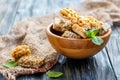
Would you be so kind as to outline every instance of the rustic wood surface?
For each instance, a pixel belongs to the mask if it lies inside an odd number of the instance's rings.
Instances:
[[[87,59],[81,60],[75,60],[67,58],[63,56],[61,56],[58,62],[51,70],[52,71],[58,71],[63,72],[63,76],[59,78],[55,79],[47,77],[45,74],[46,73],[40,73],[32,75],[22,75],[17,77],[17,80],[120,80],[120,64],[119,66],[120,58],[119,60],[120,54],[120,34],[119,36],[120,30],[119,26],[113,26],[112,29],[113,30],[112,35],[108,43],[104,49],[96,55]],[[0,0],[0,35],[3,35],[8,33],[10,29],[16,22],[24,19],[30,17],[42,16],[48,14],[54,13],[58,11],[60,9],[64,7],[69,7],[67,6],[74,7],[75,5],[79,5],[80,2],[84,0]],[[0,76],[0,80],[5,80],[5,79],[1,74]]]

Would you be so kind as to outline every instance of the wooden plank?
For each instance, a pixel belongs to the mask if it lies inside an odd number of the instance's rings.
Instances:
[[[30,17],[42,16],[48,14],[54,13],[59,11],[61,8],[67,7],[71,6],[69,7],[74,7],[74,5],[78,5],[82,0],[75,1],[63,0],[65,1],[61,0],[22,0],[20,6],[20,7],[17,12],[16,15],[17,15],[14,23],[16,23],[16,22],[24,19]]]
[[[60,71],[64,73],[64,75],[62,77],[55,79],[50,78],[45,75],[45,73],[40,73],[32,75],[27,75],[19,76],[18,75],[17,80],[116,80],[116,78],[113,70],[112,69],[106,50],[105,49],[98,54],[93,57],[87,59],[81,60],[75,60],[63,57],[63,56],[59,59],[58,63],[50,70],[55,71]],[[28,17],[42,16],[43,15],[53,13],[59,11],[59,9],[60,9],[67,6],[67,7],[70,6],[79,5],[80,0],[75,1],[63,0],[31,0],[22,0],[22,1],[16,15],[15,23],[16,22],[20,20],[24,19]]]
[[[81,60],[75,60],[67,58],[62,65],[61,62],[56,69],[54,67],[52,70],[64,72],[64,75],[61,80],[116,80],[114,76],[114,74],[111,68],[108,60],[107,57],[105,50],[104,48],[104,50],[95,56],[87,59]]]
[[[113,69],[116,75],[117,79],[118,80],[120,80],[120,64],[119,66],[120,60],[120,34],[119,36],[120,32],[120,26],[113,26],[112,28],[113,32],[112,30],[112,35],[110,40],[107,46],[106,47],[107,52],[110,59],[111,63],[113,67]]]
[[[16,14],[17,9],[20,3],[20,0],[0,0],[0,34],[6,34],[12,25],[13,22]]]

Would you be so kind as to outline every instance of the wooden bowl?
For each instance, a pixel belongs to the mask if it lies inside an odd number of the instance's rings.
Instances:
[[[107,30],[109,31],[104,34],[105,35],[100,36],[104,41],[104,43],[102,45],[98,46],[93,43],[92,42],[90,38],[84,39],[79,39],[69,38],[65,38],[60,36],[59,37],[60,33],[52,29],[54,28],[52,28],[53,26],[51,23],[46,29],[46,33],[49,41],[54,49],[59,53],[67,57],[77,59],[82,59],[87,58],[96,54],[101,50],[102,50],[108,41],[112,31],[111,29]]]

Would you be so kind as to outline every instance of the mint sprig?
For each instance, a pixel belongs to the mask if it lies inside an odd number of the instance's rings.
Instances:
[[[91,38],[92,42],[97,45],[100,45],[104,42],[103,39],[102,40],[99,36],[95,36],[98,34],[99,30],[95,29],[90,29],[92,30],[85,31],[86,35],[90,38]]]
[[[2,65],[5,66],[3,67],[9,68],[18,66],[18,62],[16,61],[8,61]]]
[[[63,75],[63,73],[61,72],[49,71],[45,73],[47,74],[46,75],[49,77],[53,78],[57,78]]]

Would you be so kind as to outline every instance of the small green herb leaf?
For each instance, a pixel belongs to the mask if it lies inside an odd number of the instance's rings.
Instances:
[[[95,29],[96,30],[92,30],[91,33],[91,37],[92,37],[96,36],[99,31]]]
[[[46,71],[46,75],[49,77],[56,78],[62,76],[64,74],[61,72],[54,72],[48,71],[47,73]]]
[[[85,31],[87,36],[91,38],[95,36],[96,36],[99,31],[96,29],[90,29],[92,30]]]
[[[14,61],[9,61],[4,64],[2,65],[8,68],[14,67],[18,66],[18,62]]]
[[[91,37],[91,35],[90,31],[85,31],[86,35],[89,37]]]
[[[97,45],[100,45],[104,42],[103,39],[99,38],[101,37],[95,36],[92,38],[92,42]]]

